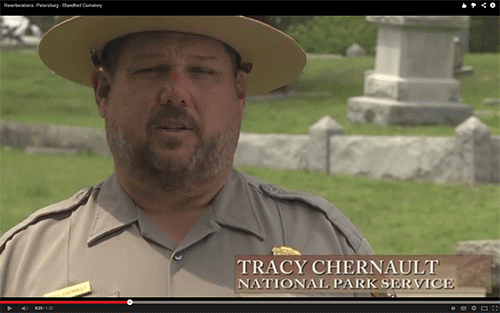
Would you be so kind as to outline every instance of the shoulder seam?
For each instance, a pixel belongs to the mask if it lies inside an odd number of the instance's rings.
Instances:
[[[262,191],[268,196],[276,200],[297,201],[313,208],[321,212],[336,229],[343,234],[346,239],[346,241],[353,250],[356,251],[356,245],[359,248],[364,238],[359,231],[340,210],[339,210],[332,204],[325,199],[317,196],[314,196],[299,192],[291,192],[283,188],[270,184],[261,184],[260,189]],[[322,200],[322,202],[327,203],[342,214],[343,219],[339,219],[332,217],[331,213],[311,201],[313,197]],[[349,230],[349,226],[351,226],[356,230]],[[356,236],[357,240],[353,240],[352,236]],[[353,225],[347,225],[343,222],[347,222]],[[358,246],[355,241],[360,241]],[[282,194],[281,191],[286,192],[286,194]]]
[[[261,180],[245,173],[237,172],[238,174],[243,176],[244,181],[249,185],[252,186],[261,193],[273,199],[277,202],[282,201],[297,201],[322,213],[332,226],[343,235],[347,243],[356,254],[365,239],[357,228],[342,212],[326,199],[320,197],[297,191],[292,191]],[[341,214],[342,218],[335,218],[329,210],[322,208],[321,203],[333,208]],[[319,201],[319,205],[314,203],[315,199]]]
[[[6,237],[3,242],[0,242],[0,255],[5,248],[7,242],[13,239],[14,236],[40,220],[45,216],[56,213],[64,212],[73,209],[78,206],[83,202],[89,197],[93,188],[92,186],[81,190],[71,197],[62,201],[58,203],[52,204],[39,210],[46,210],[37,214],[36,212],[32,214],[27,218],[9,230],[4,234]],[[60,205],[64,202],[68,201],[74,198],[78,198],[82,194],[84,195],[76,202],[72,204],[67,207],[60,209],[56,211],[46,211],[53,207]]]

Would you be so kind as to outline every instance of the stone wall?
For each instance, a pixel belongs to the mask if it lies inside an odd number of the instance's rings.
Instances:
[[[496,183],[500,183],[500,136],[494,136],[491,138],[492,152],[492,182]]]
[[[368,136],[347,136],[333,139],[331,155],[331,173],[354,175],[365,175],[376,179],[385,178],[401,180],[418,179],[445,182],[457,179],[456,174],[457,169],[462,167],[463,163],[454,150],[454,138],[438,137],[402,137]]]
[[[325,117],[310,127],[310,135],[241,134],[235,158],[235,164],[245,164],[280,169],[308,169],[332,174],[347,175],[364,175],[375,179],[418,180],[431,181],[439,183],[500,183],[500,136],[490,136],[489,129],[476,118],[471,117],[458,126],[454,137],[394,136],[344,136],[340,125],[329,117]]]
[[[303,169],[307,168],[308,162],[307,148],[309,143],[309,135],[266,134],[241,133],[234,160],[236,165],[248,165],[279,169]]]
[[[106,140],[105,130],[97,128],[76,126],[20,123],[1,121],[0,126],[0,132],[1,144],[27,150],[34,151],[38,148],[59,148],[59,151],[64,152],[64,150],[75,150],[79,153],[84,153],[89,152],[106,157],[111,155]],[[53,149],[52,151],[57,151],[57,149]],[[48,151],[43,149],[40,150]]]
[[[385,178],[399,180],[421,180],[442,183],[500,183],[500,136],[490,136],[489,129],[476,118],[472,116],[457,127],[454,137],[382,136],[345,136],[342,126],[329,117],[326,116],[310,127],[309,135],[266,134],[241,133],[235,156],[235,165],[248,165],[279,169],[307,169],[331,174],[348,175],[362,175],[377,179]],[[43,125],[15,123],[2,121],[0,125],[1,144],[33,151],[39,150],[44,153],[49,148],[72,149],[80,153],[90,152],[108,158],[110,154],[104,130],[86,127]]]

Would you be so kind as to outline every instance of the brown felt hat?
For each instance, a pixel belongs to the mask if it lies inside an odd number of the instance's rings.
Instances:
[[[99,55],[106,43],[114,39],[128,34],[146,31],[166,31],[181,32],[207,36],[223,42],[235,49],[240,55],[243,63],[252,63],[252,68],[248,76],[247,95],[263,94],[293,82],[302,71],[306,63],[306,55],[302,48],[290,37],[284,33],[268,25],[257,20],[241,16],[75,16],[66,19],[49,30],[42,38],[39,45],[39,55],[44,64],[55,73],[77,83],[91,87],[91,75],[94,65],[91,59],[90,50],[95,48]]]

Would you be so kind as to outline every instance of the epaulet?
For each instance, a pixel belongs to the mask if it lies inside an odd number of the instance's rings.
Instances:
[[[41,220],[45,217],[50,215],[59,213],[69,211],[77,207],[82,203],[87,200],[91,193],[93,187],[88,187],[79,191],[71,197],[58,203],[56,203],[40,209],[33,213],[28,217],[20,223],[13,227],[0,237],[0,253],[4,250],[6,243],[10,240],[17,234],[34,224]]]
[[[359,248],[364,239],[353,223],[339,210],[331,203],[320,197],[296,191],[292,191],[272,184],[264,183],[260,183],[260,190],[268,196],[276,199],[294,201],[299,201],[314,209],[321,211],[326,217],[344,236],[349,244],[355,252]]]

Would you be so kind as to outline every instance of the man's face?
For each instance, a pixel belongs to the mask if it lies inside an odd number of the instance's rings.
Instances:
[[[108,141],[117,166],[125,170],[127,175],[153,188],[168,191],[191,189],[204,184],[226,172],[231,166],[239,136],[241,120],[245,105],[245,99],[238,96],[245,93],[245,78],[241,71],[235,79],[231,61],[221,42],[206,37],[168,32],[149,32],[134,35],[128,39],[121,53],[116,72],[111,82],[109,94],[98,101],[101,115],[105,118]]]

